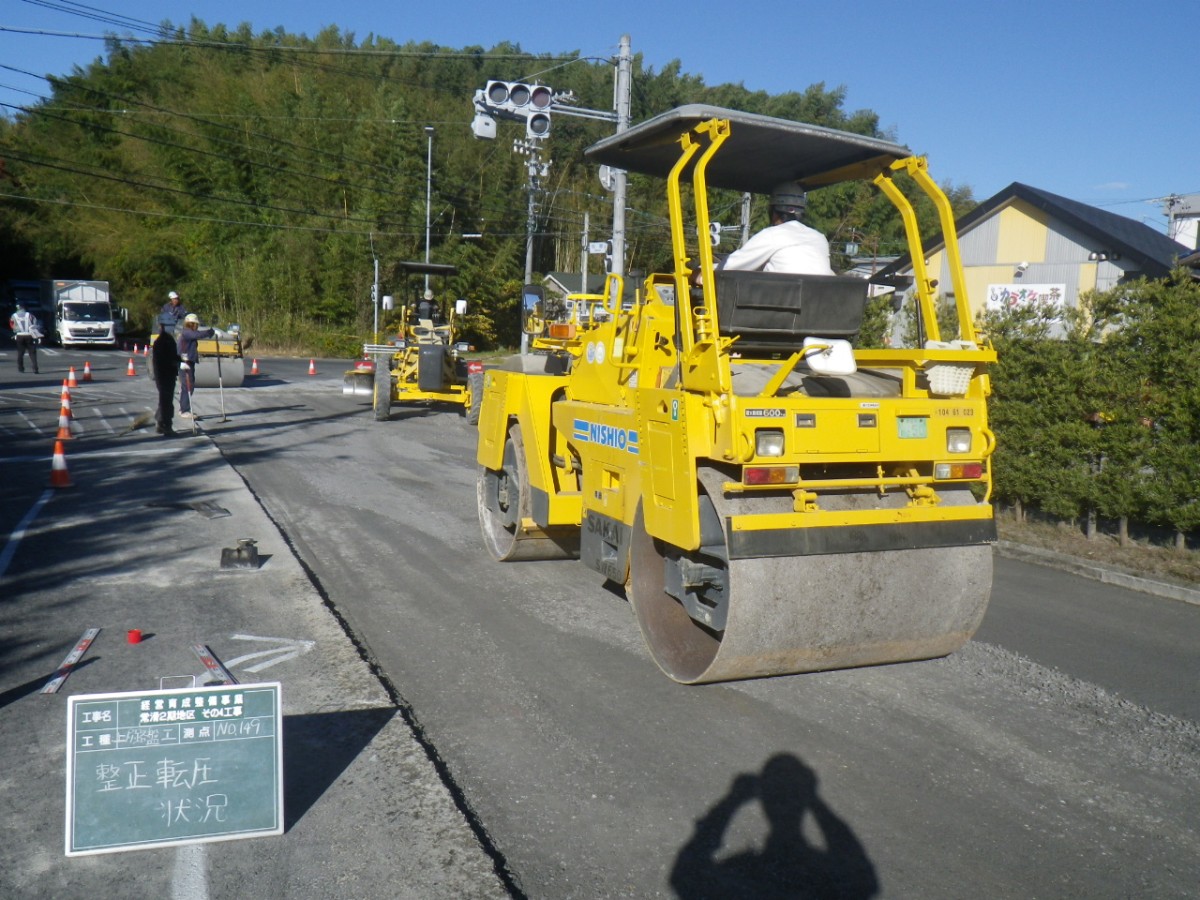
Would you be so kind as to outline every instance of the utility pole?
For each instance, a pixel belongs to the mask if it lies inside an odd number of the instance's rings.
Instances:
[[[374,310],[374,340],[378,343],[379,327],[379,261],[377,257],[374,260],[374,272],[372,290],[372,299]]]
[[[434,126],[425,126],[424,130],[427,137],[427,183],[425,245],[425,264],[430,263],[430,230],[432,154],[432,142],[434,131]],[[429,275],[427,272],[424,277],[424,290],[429,291]]]
[[[1167,237],[1193,249],[1200,249],[1200,238],[1198,224],[1200,217],[1200,194],[1180,195],[1174,193],[1160,200],[1165,204],[1168,221]]]
[[[741,242],[740,246],[744,246],[749,239],[751,203],[751,192],[745,192],[742,197],[741,214]]]
[[[616,131],[619,135],[630,127],[631,103],[631,79],[632,59],[630,35],[624,34],[620,39],[615,91],[615,108],[617,115]],[[626,231],[625,222],[627,179],[626,171],[614,169],[614,200],[611,272],[623,275],[625,268],[625,241]]]
[[[589,233],[590,217],[589,213],[585,209],[581,247],[581,293],[587,293],[587,279],[589,246]]]
[[[533,264],[533,248],[536,225],[537,194],[541,187],[541,179],[548,177],[551,161],[542,162],[540,155],[540,139],[535,137],[514,140],[513,147],[514,152],[528,156],[527,171],[529,179],[527,185],[528,194],[527,213],[527,229],[525,275],[525,284],[532,284]]]

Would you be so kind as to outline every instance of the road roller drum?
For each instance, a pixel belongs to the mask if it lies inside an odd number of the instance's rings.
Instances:
[[[234,388],[242,386],[245,376],[245,368],[244,359],[240,357],[222,357],[219,362],[215,356],[201,356],[196,368],[195,377],[195,388],[215,388],[219,387]]]

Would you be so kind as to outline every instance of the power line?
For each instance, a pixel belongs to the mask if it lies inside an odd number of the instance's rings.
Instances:
[[[159,26],[144,20],[137,19],[67,0],[59,2],[49,2],[49,0],[21,0],[27,4],[66,13],[108,24],[130,27],[140,28],[144,30],[158,30]]]
[[[115,40],[151,46],[160,45],[194,47],[204,49],[227,49],[275,54],[280,53],[392,57],[432,59],[542,60],[568,63],[602,58],[573,56],[565,57],[543,56],[533,52],[505,53],[474,52],[454,49],[422,50],[349,48],[325,47],[306,47],[277,44],[265,47],[256,47],[245,43],[190,39],[142,38],[131,35],[102,35],[0,26],[0,32],[87,40],[108,41]],[[156,25],[152,30],[163,33]]]
[[[206,116],[189,114],[153,105],[137,99],[63,81],[52,76],[34,76],[42,77],[56,85],[76,88],[124,103],[142,107],[153,112],[194,122],[236,134],[240,139],[244,136],[263,139],[267,146],[267,152],[279,159],[304,166],[305,161],[285,155],[277,148],[283,146],[336,161],[340,164],[349,161],[364,169],[374,170],[389,178],[393,174],[392,170],[364,160],[346,156],[343,152],[325,150],[281,139],[274,135],[244,129],[209,120]],[[205,140],[217,143],[224,143],[242,150],[252,150],[243,140],[227,141],[208,135]],[[30,75],[34,74],[0,63],[0,68]],[[504,207],[509,215],[524,215],[511,208]],[[372,183],[378,183],[380,179],[372,178]],[[88,127],[104,127],[92,125]]]
[[[195,192],[171,186],[150,183],[94,171],[90,172],[67,165],[56,159],[50,162],[26,156],[8,149],[6,157],[27,164],[116,183],[137,188],[144,188],[214,202],[297,215],[363,223],[375,225],[375,220],[341,214],[327,213],[281,206],[253,201]]]
[[[374,228],[363,231],[316,226],[291,225],[280,223],[262,222],[191,215],[181,213],[136,209],[58,198],[43,198],[11,193],[0,192],[0,198],[42,204],[91,209],[143,217],[185,221],[190,221],[284,231],[296,231],[325,233],[368,238],[372,235],[388,237],[421,237],[424,231],[391,231]],[[490,237],[524,237],[526,232],[522,230],[509,232],[489,232]],[[463,235],[453,232],[435,232],[433,236],[443,240],[455,237],[463,238]],[[539,232],[542,237],[563,236],[563,232]]]

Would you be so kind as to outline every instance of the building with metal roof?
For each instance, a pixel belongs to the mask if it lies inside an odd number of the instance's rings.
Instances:
[[[1163,278],[1193,251],[1141,222],[1020,183],[1014,182],[958,220],[957,228],[967,291],[974,311],[1033,303],[1075,306],[1082,291],[1103,290],[1140,277]],[[925,247],[929,275],[949,289],[950,281],[942,243]],[[911,257],[906,254],[880,272],[875,279],[900,285],[912,277]]]

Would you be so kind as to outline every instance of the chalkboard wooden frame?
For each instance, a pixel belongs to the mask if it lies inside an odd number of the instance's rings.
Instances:
[[[281,684],[265,683],[71,696],[68,703],[66,781],[66,856],[74,856],[282,834],[284,826]]]

